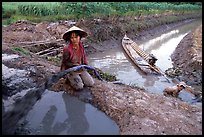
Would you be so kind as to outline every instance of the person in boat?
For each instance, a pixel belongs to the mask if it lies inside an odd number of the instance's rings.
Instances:
[[[75,66],[82,65],[88,65],[88,62],[86,58],[85,51],[83,45],[80,38],[88,36],[88,33],[86,32],[82,29],[78,27],[74,26],[64,33],[63,38],[65,41],[69,43],[68,45],[64,46],[62,56],[61,68],[59,69],[62,71],[70,68]],[[66,83],[70,83],[70,84],[74,89],[78,90],[83,89],[84,86],[92,86],[94,85],[94,81],[92,77],[87,71],[86,69],[83,69],[79,71],[81,72],[72,72],[67,74],[66,77]]]
[[[149,59],[149,64],[153,66],[155,66],[156,61],[158,60],[153,54],[149,54],[150,58]]]
[[[178,96],[180,92],[181,91],[187,87],[186,83],[185,82],[181,82],[175,86],[172,87],[168,87],[164,89],[163,93],[165,96],[169,96],[178,97]]]

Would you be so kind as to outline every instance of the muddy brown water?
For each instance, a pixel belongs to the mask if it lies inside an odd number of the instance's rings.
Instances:
[[[139,70],[130,60],[123,50],[122,45],[118,48],[113,48],[104,52],[90,55],[88,58],[90,65],[99,68],[105,72],[107,72],[116,75],[117,79],[123,83],[129,85],[138,86],[145,89],[149,92],[159,94],[163,94],[164,87],[170,86],[174,86],[175,84],[171,78],[167,77],[170,81],[170,84],[165,77],[161,76],[150,75],[146,75]],[[156,36],[150,39],[143,37],[142,40],[137,43],[140,47],[142,49],[148,53],[151,53],[156,56],[158,60],[157,59],[156,65],[164,72],[169,68],[173,67],[170,55],[171,55],[181,40],[191,31],[192,31],[202,23],[201,19],[195,21],[191,22],[176,28],[170,30],[162,34]],[[194,100],[195,99],[194,95],[184,90],[178,95],[182,100],[191,103],[195,103]]]

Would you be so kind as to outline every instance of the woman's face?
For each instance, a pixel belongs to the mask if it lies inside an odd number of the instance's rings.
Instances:
[[[72,32],[70,38],[71,41],[73,45],[78,45],[80,41],[80,36],[78,35],[74,32]]]

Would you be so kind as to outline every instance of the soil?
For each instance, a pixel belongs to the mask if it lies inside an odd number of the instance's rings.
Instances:
[[[144,135],[154,134],[175,135],[179,134],[196,135],[202,135],[202,108],[195,105],[191,105],[178,99],[149,93],[144,90],[139,88],[135,88],[125,85],[120,85],[105,81],[102,81],[95,79],[95,85],[87,88],[94,98],[91,100],[80,98],[82,100],[90,103],[98,108],[112,118],[119,126],[121,135],[130,134]],[[33,67],[35,71],[32,71],[29,75],[37,86],[42,86],[45,81],[52,75],[60,71],[59,64],[49,61],[45,58],[41,58],[36,54],[22,55],[13,48],[25,46],[35,41],[49,41],[61,39],[62,35],[74,22],[72,21],[63,21],[55,23],[41,22],[43,23],[36,24],[26,21],[20,21],[6,27],[2,27],[2,54],[19,54],[21,57],[11,61],[4,61],[1,63],[10,68],[25,69]],[[202,26],[199,26],[195,31],[188,34],[177,47],[175,52],[172,56],[175,66],[180,67],[184,72],[181,77],[184,81],[188,82],[190,77],[190,84],[202,84],[202,77],[200,76],[202,72]],[[95,46],[90,46],[90,42],[83,40],[88,46],[85,53],[90,54],[96,52],[101,52],[109,49],[112,44],[111,48],[116,48],[120,43],[120,37],[101,42],[101,44],[97,43],[93,44]],[[139,40],[144,36],[147,37],[160,32],[166,30],[175,26],[180,25],[185,22],[180,23],[160,26],[150,31],[143,31],[132,38]],[[65,84],[63,78],[51,88],[55,91],[60,91],[64,90],[71,95],[80,97],[80,92],[74,92],[69,86]],[[11,119],[11,118],[5,116],[9,113],[3,111],[2,109],[3,116],[2,117],[4,123]],[[3,95],[11,96],[13,93],[8,94],[4,90]],[[83,28],[89,32],[92,28]],[[3,83],[2,87],[7,87],[6,83],[2,82]],[[63,40],[61,44],[66,44]],[[104,23],[103,25],[109,25]],[[190,76],[195,76],[191,78]]]
[[[202,83],[202,76],[201,78],[202,72],[202,31],[202,25],[200,25],[196,30],[190,33],[184,37],[184,38],[179,44],[175,50],[171,57],[173,62],[174,62],[174,67],[176,67],[182,70],[183,73],[182,74],[180,80],[188,82],[186,83],[190,85],[194,84],[198,84]],[[186,51],[187,52],[182,52],[182,51]]]

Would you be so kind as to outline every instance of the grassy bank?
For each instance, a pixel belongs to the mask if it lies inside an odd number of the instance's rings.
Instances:
[[[2,2],[2,13],[3,25],[8,25],[19,20],[27,20],[38,23],[44,21],[50,21],[67,20],[72,19],[77,20],[83,18],[83,19],[90,18],[106,17],[123,16],[135,16],[139,17],[166,13],[167,12],[179,14],[185,14],[191,12],[202,12],[202,3],[198,2],[159,2],[19,2],[21,3],[15,2]]]

